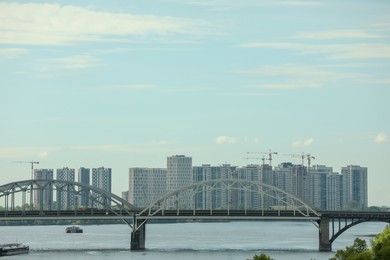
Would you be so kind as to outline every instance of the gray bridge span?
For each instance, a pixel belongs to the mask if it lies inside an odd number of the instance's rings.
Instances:
[[[176,220],[180,221],[190,220],[241,221],[246,220],[250,221],[273,220],[295,221],[310,220],[319,231],[319,251],[331,251],[334,240],[348,229],[360,223],[370,221],[380,221],[390,223],[390,212],[373,212],[317,211],[301,200],[286,192],[275,187],[257,182],[227,179],[222,179],[205,182],[197,183],[170,193],[145,208],[138,208],[126,201],[115,195],[88,185],[73,182],[50,180],[30,180],[15,182],[0,186],[0,200],[4,197],[4,210],[0,212],[0,221],[36,220],[53,219],[65,219],[69,220],[84,219],[122,220],[131,227],[131,250],[145,250],[146,232],[146,223],[151,220]],[[59,203],[48,205],[41,203],[33,206],[33,201],[43,202],[45,194],[50,194],[52,202],[54,191],[76,197],[86,196],[94,207],[88,208],[81,208],[76,205],[73,209],[68,208],[64,210],[64,206]],[[215,191],[223,191],[226,198],[225,209],[216,209],[211,200],[207,204],[209,209],[197,209],[195,199],[198,194]],[[234,208],[231,202],[232,194],[241,190],[242,202],[240,209]],[[266,208],[267,197],[279,205],[271,210]],[[256,199],[260,205],[257,209],[249,208],[250,201]],[[182,208],[183,202],[191,201],[192,208]],[[16,207],[16,201],[21,201],[21,207]],[[34,192],[38,198],[33,199]]]

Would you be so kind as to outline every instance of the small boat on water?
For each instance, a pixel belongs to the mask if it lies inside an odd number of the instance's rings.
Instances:
[[[70,226],[72,227],[67,227],[65,231],[67,233],[83,233],[83,229],[79,228],[81,227],[74,226]]]
[[[3,256],[8,256],[12,255],[25,254],[29,252],[29,246],[26,246],[19,243],[11,243],[9,244],[0,244],[0,257]]]

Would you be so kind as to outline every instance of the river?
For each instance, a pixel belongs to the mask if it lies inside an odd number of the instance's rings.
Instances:
[[[70,260],[79,259],[121,259],[148,260],[155,259],[164,260],[168,259],[193,260],[205,259],[222,260],[245,260],[251,258],[256,254],[265,253],[277,260],[305,259],[309,260],[313,259],[320,260],[328,259],[333,256],[335,252],[318,252],[318,229],[310,222],[264,221],[252,222],[197,223],[157,224],[146,224],[146,250],[141,252],[133,252],[129,250],[130,240],[130,228],[126,225],[91,225],[81,226],[85,232],[81,234],[65,234],[65,226],[0,226],[0,244],[18,242],[30,246],[30,254],[5,257],[1,259],[29,259],[33,260],[42,259]],[[353,227],[338,238],[333,244],[333,250],[341,249],[352,244],[354,239],[358,237],[369,241],[372,235],[381,232],[385,227],[385,223],[375,222],[366,222]]]

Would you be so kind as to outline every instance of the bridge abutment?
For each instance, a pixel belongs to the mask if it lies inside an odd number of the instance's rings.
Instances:
[[[329,238],[329,218],[327,217],[321,217],[319,224],[319,251],[322,252],[328,252],[332,251],[332,245]]]
[[[131,243],[130,247],[132,251],[140,250],[144,250],[145,249],[146,231],[146,222],[144,223],[140,220],[135,220],[134,225],[139,228],[138,229],[134,231],[135,230],[132,231],[131,236]]]

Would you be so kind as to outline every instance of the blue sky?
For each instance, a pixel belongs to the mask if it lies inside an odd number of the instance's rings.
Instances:
[[[40,168],[85,167],[109,167],[113,169],[113,191],[117,194],[127,189],[128,167],[166,167],[166,157],[177,154],[192,156],[194,165],[228,163],[238,166],[262,162],[256,159],[245,159],[247,152],[266,152],[270,149],[279,153],[273,160],[273,165],[286,161],[300,163],[300,158],[283,155],[309,153],[317,158],[311,163],[332,166],[337,173],[341,167],[352,164],[369,167],[369,205],[390,205],[388,158],[390,154],[390,15],[390,5],[388,1],[200,0],[96,1],[0,1],[0,164],[2,184],[30,178],[30,165],[12,162],[37,160]]]

